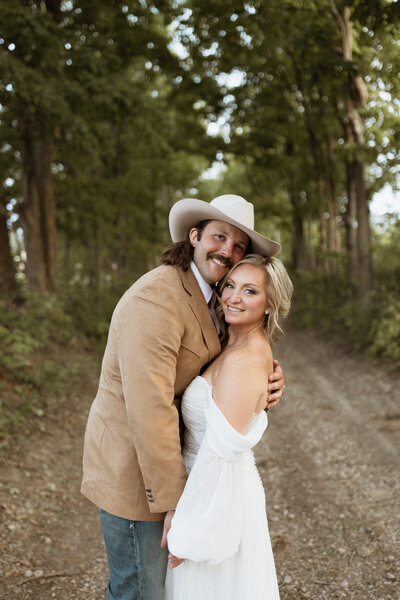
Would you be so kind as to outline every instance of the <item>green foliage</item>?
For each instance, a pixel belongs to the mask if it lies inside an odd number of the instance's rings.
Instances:
[[[400,96],[398,22],[389,2],[352,2],[354,57],[352,63],[342,64],[340,30],[325,0],[252,2],[225,1],[164,3],[127,0],[110,3],[104,0],[56,3],[4,1],[0,13],[1,178],[8,208],[16,230],[23,217],[21,132],[35,142],[49,139],[54,146],[53,177],[56,198],[59,297],[29,294],[19,309],[0,304],[0,423],[13,427],[41,414],[62,400],[82,374],[84,352],[90,339],[91,351],[104,348],[112,311],[123,292],[147,269],[157,265],[162,250],[169,242],[167,226],[169,208],[178,198],[194,195],[207,200],[221,193],[238,193],[255,203],[257,229],[272,238],[281,237],[285,263],[296,248],[296,224],[312,222],[308,234],[318,267],[337,250],[323,250],[317,220],[328,212],[323,186],[318,190],[318,178],[329,172],[336,204],[342,248],[345,244],[344,218],[347,204],[346,162],[355,155],[355,144],[345,143],[346,109],[342,91],[349,73],[360,74],[368,87],[369,101],[362,114],[365,125],[365,147],[361,152],[370,168],[367,184],[370,196],[387,182],[394,185],[399,162],[400,119],[395,100]],[[343,276],[345,256],[337,271],[295,274],[294,315],[301,326],[313,327],[328,335],[341,335],[357,348],[400,365],[399,340],[400,220],[393,216],[374,232],[373,244],[377,268],[378,292],[367,309],[361,306]],[[229,167],[216,181],[200,178],[217,153]],[[222,124],[219,137],[205,135],[210,122]],[[172,38],[187,50],[187,56],[175,52]],[[229,73],[240,75],[232,87]]]
[[[169,25],[174,20],[176,9],[171,5],[133,0],[118,2],[17,3],[5,0],[0,16],[0,98],[2,117],[0,124],[1,152],[7,156],[7,162],[1,170],[1,180],[19,182],[12,191],[10,214],[15,226],[24,228],[24,238],[33,240],[36,233],[35,224],[26,217],[24,210],[33,204],[24,196],[20,182],[31,176],[31,170],[21,156],[31,157],[30,148],[45,140],[54,150],[52,170],[56,204],[58,249],[67,247],[62,263],[66,272],[75,270],[69,255],[84,266],[82,270],[92,286],[99,289],[112,264],[135,271],[135,263],[140,261],[143,268],[168,242],[167,217],[170,206],[191,185],[208,163],[203,157],[214,152],[206,142],[205,127],[201,117],[191,110],[196,94],[194,90],[176,93],[184,72],[169,45],[171,41]],[[23,245],[19,251],[31,272],[33,243]],[[58,273],[58,280],[68,279],[68,273]]]
[[[260,214],[262,210],[268,222],[279,199],[282,218],[279,229],[288,229],[293,258],[299,268],[312,268],[315,261],[330,277],[327,263],[345,247],[352,267],[363,255],[371,262],[368,218],[361,219],[369,199],[362,192],[364,185],[354,185],[355,172],[351,161],[364,161],[358,172],[367,187],[367,196],[379,191],[386,182],[395,185],[400,161],[398,143],[400,120],[395,100],[399,96],[399,22],[398,18],[390,22],[389,2],[377,3],[382,6],[377,10],[374,2],[335,3],[339,12],[349,7],[352,52],[344,61],[342,30],[329,2],[292,0],[249,3],[230,0],[212,5],[189,1],[185,3],[191,10],[182,21],[177,33],[188,52],[187,67],[198,86],[200,102],[207,108],[209,119],[222,123],[220,145],[228,163],[232,155],[244,164],[248,181],[251,182],[251,198],[256,198]],[[366,288],[373,289],[372,268],[363,266],[366,275],[355,283],[366,297]],[[218,81],[222,100],[207,85],[210,79]],[[351,228],[359,246],[358,255],[352,252]],[[357,200],[359,216],[352,212],[352,200]],[[357,113],[359,125],[348,126]],[[234,86],[226,75],[236,74]],[[243,189],[240,181],[233,189]],[[355,278],[349,267],[349,280]],[[188,36],[187,27],[194,29]],[[312,231],[318,228],[318,238]]]
[[[369,342],[368,353],[372,356],[377,356],[390,361],[394,361],[396,365],[400,366],[400,298],[390,293],[382,297],[379,303],[379,310],[372,322],[369,334]]]
[[[65,308],[66,313],[73,322],[75,330],[88,337],[98,350],[103,350],[106,342],[111,316],[117,302],[124,292],[134,281],[138,277],[130,278],[126,276],[115,277],[104,286],[101,291],[95,289],[91,286],[77,283],[75,286],[64,286],[61,290],[61,294]]]
[[[0,356],[0,369],[5,372],[6,377],[17,382],[25,382],[40,387],[41,383],[50,377],[47,368],[45,361],[38,370],[34,368],[38,357],[41,353],[45,354],[57,346],[67,345],[77,334],[74,328],[72,319],[63,309],[60,302],[53,296],[43,294],[28,294],[22,307],[14,308],[0,301],[0,342],[2,346],[2,352]]]
[[[1,323],[0,326],[0,343],[2,348],[2,352],[0,356],[0,368],[5,368],[11,372],[16,371],[32,364],[31,363],[28,358],[33,352],[41,347],[41,343],[33,337],[29,332],[17,329],[11,331]]]
[[[392,291],[399,294],[400,268],[400,254],[398,250],[400,247],[400,215],[388,213],[373,229],[374,239],[374,250],[377,267],[376,274],[379,284],[384,287],[387,291]]]
[[[298,273],[293,277],[295,290],[292,313],[292,317],[299,326],[311,328],[335,338],[347,341],[356,349],[367,353],[370,357],[383,359],[400,369],[400,299],[398,294],[386,292],[383,288],[376,293],[368,306],[363,306],[348,287],[344,280],[337,279],[335,285],[324,277],[307,273]]]
[[[0,354],[0,447],[7,443],[10,435],[31,427],[34,420],[40,418],[47,412],[53,410],[72,393],[78,384],[82,386],[87,375],[88,364],[93,369],[94,359],[86,354],[88,347],[88,341],[74,326],[72,318],[64,310],[59,300],[49,295],[28,294],[22,306],[14,307],[0,301],[0,342],[2,350]]]

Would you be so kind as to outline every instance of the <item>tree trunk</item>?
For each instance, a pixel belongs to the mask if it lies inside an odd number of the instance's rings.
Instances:
[[[21,221],[24,233],[24,241],[27,258],[26,269],[26,275],[28,287],[31,291],[46,292],[56,292],[56,238],[55,215],[55,204],[51,171],[53,152],[53,145],[47,142],[37,142],[33,143],[28,125],[24,124],[22,128],[21,160],[22,166],[22,189],[23,203],[20,210]]]
[[[346,240],[347,264],[347,280],[350,286],[355,286],[357,279],[358,258],[357,247],[357,206],[355,188],[355,180],[354,176],[351,172],[354,168],[353,163],[346,161],[347,193],[347,198],[348,198],[345,218]]]
[[[126,212],[125,208],[120,208],[117,217],[118,245],[116,262],[117,266],[117,270],[120,274],[126,268],[127,264],[127,248],[126,223]]]
[[[324,212],[326,205],[326,196],[323,186],[323,169],[322,165],[323,157],[323,152],[320,140],[317,134],[318,130],[314,123],[309,100],[306,95],[301,68],[298,64],[293,53],[287,52],[291,58],[293,67],[296,75],[296,84],[301,95],[300,100],[301,104],[304,109],[305,123],[308,135],[311,152],[313,158],[316,188],[318,201],[320,206],[321,213]],[[327,246],[327,242],[324,219],[321,216],[320,223],[320,241],[322,253],[322,258],[321,265],[323,273],[327,275],[329,272],[329,261],[326,255]]]
[[[309,136],[309,141],[314,164],[315,181],[318,200],[321,213],[324,212],[326,205],[326,193],[324,193],[322,170],[321,162],[323,153],[321,146],[314,129],[311,117],[311,112],[307,102],[304,99],[302,103],[305,110],[306,120],[306,125]],[[326,254],[327,248],[327,240],[325,222],[322,215],[320,221],[320,246],[323,253],[321,263],[322,270],[324,274],[329,274],[329,261]]]
[[[99,224],[98,219],[96,219],[94,235],[95,240],[94,247],[94,253],[93,276],[93,284],[95,289],[97,293],[98,298],[100,298],[103,285],[102,268],[103,264],[102,241],[101,228]]]
[[[324,161],[325,173],[325,185],[329,216],[328,223],[328,247],[330,252],[329,261],[329,267],[331,274],[336,275],[338,270],[338,250],[337,213],[336,208],[335,185],[332,169],[333,161],[333,144],[331,140],[327,140],[327,154]]]
[[[303,218],[299,209],[300,207],[300,200],[292,188],[290,195],[290,199],[292,207],[292,216],[294,236],[293,251],[293,264],[296,269],[301,270],[308,270],[309,264],[305,239]]]
[[[94,240],[90,247],[93,248],[93,261],[90,276],[90,281],[96,292],[97,298],[100,299],[103,285],[103,275],[102,270],[103,266],[102,235],[100,221],[100,217],[94,213],[91,226],[92,232],[91,238]],[[97,183],[99,179],[99,173],[97,167],[93,165],[92,170],[92,176]]]
[[[116,219],[117,223],[118,239],[118,247],[116,255],[117,272],[120,273],[127,267],[127,254],[128,242],[126,232],[126,211],[124,207],[120,207],[118,211]],[[116,179],[120,177],[122,172],[121,163],[121,159],[122,151],[121,147],[120,130],[116,124],[113,129],[115,148],[113,171],[114,176]]]
[[[65,281],[69,281],[71,276],[71,241],[68,232],[64,233],[64,250],[63,263],[64,277]]]
[[[51,168],[54,152],[53,144],[38,141],[35,145],[35,149],[37,176],[41,211],[41,225],[43,241],[45,266],[46,272],[46,287],[47,291],[56,292],[56,234],[55,203],[54,192]]]
[[[32,291],[46,291],[47,280],[46,271],[46,265],[44,255],[44,247],[42,235],[42,223],[39,194],[36,176],[36,172],[34,156],[34,151],[29,131],[27,127],[23,127],[23,136],[21,149],[22,183],[22,191],[23,203],[20,208],[20,214],[21,222],[24,234],[24,242],[27,259],[25,272],[27,281],[28,289]]]
[[[315,256],[312,233],[313,225],[311,214],[308,214],[307,219],[307,245],[308,263],[308,267],[311,272],[315,272],[316,265]]]
[[[374,287],[374,276],[372,262],[371,237],[369,214],[369,210],[365,185],[365,164],[361,161],[355,161],[354,166],[355,184],[357,200],[357,223],[358,221],[357,236],[358,270],[358,287],[359,295],[362,301],[366,302],[370,293]]]
[[[354,195],[356,201],[357,235],[358,266],[357,271],[357,288],[360,299],[364,303],[368,302],[369,294],[374,288],[374,283],[369,214],[368,201],[365,182],[365,165],[359,156],[359,150],[364,146],[364,128],[363,121],[359,113],[359,108],[367,102],[367,90],[361,77],[353,74],[351,70],[346,68],[347,78],[345,84],[345,94],[347,123],[345,128],[347,144],[355,146],[355,151],[351,166],[348,170],[348,188]],[[339,13],[334,0],[330,0],[331,9],[340,26],[342,37],[343,61],[348,65],[353,64],[353,38],[350,6],[343,4]]]
[[[17,287],[15,277],[15,273],[14,262],[12,257],[7,222],[7,215],[6,208],[7,198],[3,195],[0,207],[0,297],[13,298],[17,292]]]
[[[322,271],[325,276],[329,273],[329,264],[327,254],[327,237],[326,220],[322,211],[319,216],[319,231],[320,247],[322,256],[321,261]]]
[[[31,111],[23,100],[19,107],[19,123],[21,142],[21,171],[23,203],[20,210],[21,221],[24,233],[24,241],[27,258],[26,267],[26,276],[28,288],[33,291],[44,292],[56,292],[56,244],[55,201],[51,169],[54,152],[53,144],[56,128],[54,124],[50,125],[42,116],[35,123],[36,127],[32,127],[32,123],[27,115],[32,114],[32,118],[38,119],[36,113]],[[40,3],[40,9],[50,13],[55,22],[59,23],[62,18],[61,0],[46,0]],[[23,61],[25,56],[19,56]]]
[[[333,192],[330,188],[329,182],[327,182],[328,187],[327,191],[328,201],[328,210],[329,214],[328,225],[328,247],[330,252],[329,259],[329,269],[332,274],[337,274],[337,236],[336,213],[336,206],[335,199],[333,195]]]

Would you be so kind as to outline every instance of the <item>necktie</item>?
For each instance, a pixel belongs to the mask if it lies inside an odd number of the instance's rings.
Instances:
[[[213,290],[212,295],[208,303],[208,304],[210,311],[212,317],[216,328],[218,333],[220,333],[220,326],[217,318],[215,309],[216,299],[216,294],[215,290]]]

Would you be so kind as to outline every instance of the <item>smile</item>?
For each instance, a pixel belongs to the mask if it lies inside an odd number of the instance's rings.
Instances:
[[[238,308],[230,306],[231,305],[227,305],[228,310],[234,312],[243,312],[243,309]]]
[[[224,269],[228,268],[225,262],[219,260],[215,258],[211,258],[212,262],[218,266],[224,268]]]

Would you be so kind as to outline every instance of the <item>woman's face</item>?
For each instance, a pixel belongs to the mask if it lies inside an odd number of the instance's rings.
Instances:
[[[236,268],[229,277],[223,290],[221,298],[221,302],[226,322],[230,324],[252,326],[264,323],[265,313],[268,307],[266,283],[264,270],[260,267],[248,264],[243,264]]]

